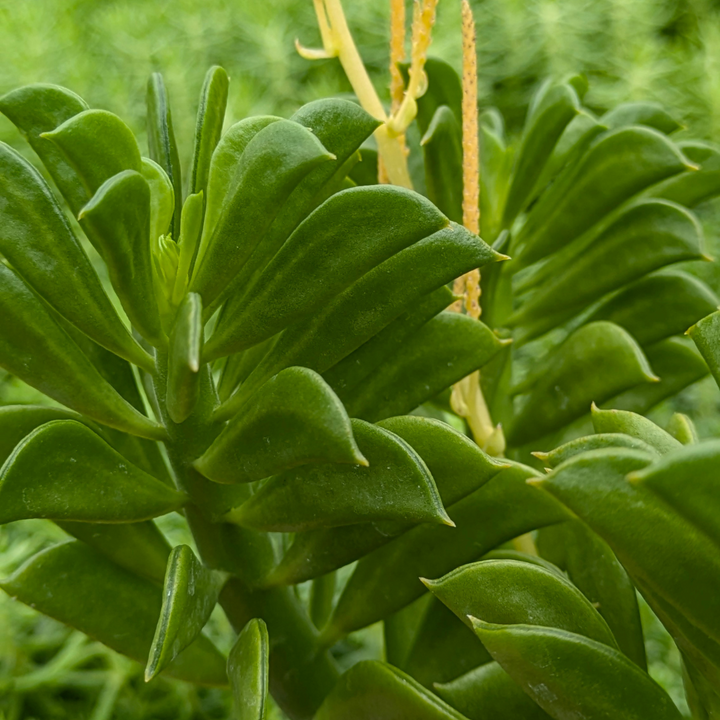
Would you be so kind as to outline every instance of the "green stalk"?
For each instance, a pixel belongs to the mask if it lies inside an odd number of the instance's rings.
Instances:
[[[166,444],[169,458],[176,475],[178,486],[191,496],[194,503],[186,508],[186,515],[201,557],[208,566],[229,572],[233,575],[221,594],[220,603],[234,629],[239,632],[251,618],[260,617],[267,623],[273,651],[270,666],[270,689],[276,702],[292,720],[310,720],[338,678],[339,672],[332,657],[317,642],[318,632],[291,587],[255,590],[251,586],[270,570],[276,562],[274,546],[268,534],[246,530],[230,524],[213,522],[219,508],[228,509],[245,500],[249,492],[247,486],[218,485],[206,479],[192,467],[193,460],[203,454],[221,430],[222,425],[212,421],[212,412],[219,403],[208,364],[202,367],[198,401],[193,413],[181,424],[174,424],[165,411],[167,384],[167,354],[159,352],[153,385],[170,438]]]

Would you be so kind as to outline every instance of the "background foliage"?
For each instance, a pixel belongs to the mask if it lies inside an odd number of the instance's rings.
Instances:
[[[0,0],[0,94],[25,83],[48,82],[69,86],[92,104],[121,114],[144,143],[144,85],[151,70],[161,70],[171,93],[181,154],[188,158],[198,89],[209,64],[224,65],[233,80],[227,124],[257,112],[287,115],[308,100],[350,90],[334,61],[309,64],[294,53],[293,42],[296,37],[311,46],[319,40],[310,0],[275,0],[263,3],[235,0],[202,3],[197,0],[27,0],[22,3]],[[543,76],[584,71],[592,81],[586,103],[598,112],[625,100],[658,100],[698,136],[717,141],[720,136],[720,1],[707,0],[473,0],[478,28],[481,103],[498,106],[514,130],[520,127],[531,92]],[[226,718],[226,703],[220,693],[198,692],[179,682],[160,680],[145,688],[138,667],[24,607],[0,596],[0,719],[10,718]],[[388,2],[347,2],[348,19],[378,88],[387,83]],[[661,425],[673,410],[692,414],[704,437],[720,431],[717,393],[710,378],[654,412]],[[0,575],[6,575],[30,554],[55,539],[50,525],[38,522],[5,529],[0,534]],[[644,619],[654,630],[650,633],[651,674],[677,697],[681,696],[675,650],[648,610]],[[432,53],[458,65],[459,3],[441,2]],[[0,403],[37,401],[37,394],[13,378],[0,374]],[[713,256],[718,256],[718,211],[714,204],[700,210]],[[378,645],[377,638],[367,633],[347,652],[372,655]],[[0,138],[26,152],[14,129],[0,117]],[[709,264],[700,269],[714,290],[720,291],[718,270]],[[213,621],[220,639],[226,623],[220,613]],[[14,676],[26,683],[11,690],[7,679]]]

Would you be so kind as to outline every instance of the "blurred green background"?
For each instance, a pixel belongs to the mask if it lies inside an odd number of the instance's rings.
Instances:
[[[175,130],[183,158],[189,157],[198,93],[207,67],[221,63],[231,75],[231,96],[226,120],[228,124],[248,115],[266,113],[288,115],[307,100],[350,90],[335,61],[306,62],[295,53],[294,39],[312,47],[319,45],[312,0],[0,0],[0,94],[33,81],[61,84],[80,94],[91,106],[110,109],[128,122],[144,144],[144,102],[146,77],[153,71],[162,71],[171,97]],[[686,127],[682,134],[720,141],[720,0],[471,0],[477,20],[481,103],[501,109],[511,131],[520,127],[531,93],[545,76],[584,72],[591,81],[586,103],[598,113],[620,102],[641,99],[662,102]],[[160,679],[145,687],[140,668],[0,594],[0,720],[200,719],[228,717],[227,695],[216,691],[198,691],[182,683]],[[386,96],[389,0],[345,0],[348,20],[377,88]],[[693,415],[702,436],[720,435],[720,394],[711,381],[703,381],[653,412],[661,422],[677,410]],[[11,526],[0,533],[0,576],[8,573],[33,552],[64,536],[50,524],[34,522]],[[652,673],[682,705],[677,652],[648,609],[644,609]],[[432,53],[459,65],[459,0],[440,0]],[[720,212],[716,203],[699,209],[712,255],[720,256]],[[35,401],[38,394],[0,371],[0,403]],[[378,652],[379,636],[375,630],[345,642],[346,661]],[[0,116],[0,139],[26,152],[22,140],[9,122]],[[232,637],[220,612],[213,619],[210,630],[223,647]],[[696,271],[720,293],[720,271],[708,263]],[[165,530],[178,541],[188,541],[180,522],[165,520]]]

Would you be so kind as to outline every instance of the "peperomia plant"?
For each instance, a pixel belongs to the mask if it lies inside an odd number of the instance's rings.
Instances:
[[[74,539],[39,553],[0,585],[6,592],[144,664],[148,681],[162,672],[203,685],[231,685],[238,719],[263,718],[267,688],[290,718],[678,718],[677,708],[647,674],[635,587],[641,590],[688,657],[689,685],[711,718],[716,677],[712,595],[693,590],[705,560],[713,583],[713,546],[696,544],[712,507],[712,491],[700,489],[690,509],[664,507],[669,491],[661,479],[650,511],[632,495],[660,454],[679,447],[678,439],[630,412],[595,410],[596,434],[538,456],[554,471],[548,476],[502,455],[550,445],[597,402],[643,411],[709,372],[703,359],[677,335],[719,304],[708,287],[685,273],[662,270],[671,263],[703,258],[702,233],[689,207],[719,192],[716,150],[696,143],[677,145],[667,136],[677,125],[654,105],[623,106],[598,119],[580,105],[586,85],[581,78],[545,85],[533,102],[517,151],[507,146],[497,113],[482,116],[478,158],[472,17],[465,5],[465,83],[445,63],[425,60],[436,3],[425,0],[416,12],[407,87],[399,87],[401,44],[394,36],[395,85],[390,116],[367,84],[338,0],[317,0],[326,55],[339,55],[367,110],[348,100],[328,99],[305,105],[290,118],[248,117],[222,132],[229,78],[221,68],[211,68],[201,94],[190,174],[184,186],[166,90],[158,74],[148,82],[148,158],[121,119],[54,85],[29,85],[0,98],[0,109],[27,138],[60,195],[16,151],[0,146],[0,210],[0,365],[58,403],[0,408],[0,523],[38,517],[54,521]],[[344,637],[383,620],[386,662],[359,662],[340,677]],[[218,603],[240,635],[227,659],[201,631]],[[197,547],[170,547],[153,519],[175,511],[184,515]],[[404,142],[412,144],[415,122],[423,137],[424,167],[407,160]],[[690,421],[677,416],[671,431],[686,442],[694,438]],[[448,425],[453,409],[469,422],[466,434]],[[336,594],[336,570],[358,563]],[[293,588],[310,579],[313,585],[306,601]],[[100,280],[89,257],[105,265],[108,281]],[[684,551],[697,560],[679,569]]]

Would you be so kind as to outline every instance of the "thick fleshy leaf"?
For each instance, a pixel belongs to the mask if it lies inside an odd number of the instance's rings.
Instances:
[[[654,447],[638,437],[634,437],[618,432],[608,432],[580,437],[568,442],[549,452],[532,452],[546,467],[555,468],[567,460],[584,452],[592,450],[617,447],[625,447],[639,450],[651,454],[657,452]]]
[[[662,455],[681,447],[681,445],[676,439],[649,420],[633,412],[621,410],[604,410],[592,405],[591,414],[594,429],[596,433],[621,433],[642,440]]]
[[[225,402],[232,394],[246,379],[272,347],[278,337],[273,337],[268,340],[240,353],[229,356],[222,365],[221,375],[218,384],[218,395],[221,402]]]
[[[618,651],[606,645],[573,633],[557,629],[525,625],[506,626],[489,624],[474,619],[475,631],[498,663],[539,705],[554,718],[583,718],[591,720],[620,717],[629,720],[681,720],[682,716],[668,695],[645,673]]]
[[[332,612],[337,578],[335,571],[314,579],[311,583],[309,601],[308,599],[309,612],[311,619],[316,628],[324,627]]]
[[[450,219],[457,222],[462,222],[462,136],[459,122],[451,108],[443,104],[436,111],[426,133],[422,139],[426,183],[428,198]]]
[[[220,140],[227,102],[229,82],[229,78],[225,70],[219,66],[213,66],[207,72],[201,92],[196,124],[189,190],[193,195],[202,192],[206,195],[212,154]]]
[[[630,125],[643,125],[654,128],[665,134],[671,134],[682,127],[660,104],[649,102],[627,102],[619,105],[605,113],[600,119],[601,123],[611,130]]]
[[[364,380],[369,377],[388,360],[401,350],[407,340],[426,323],[449,306],[455,297],[447,286],[442,286],[421,299],[414,308],[408,310],[356,350],[337,363],[322,375],[342,400],[351,395],[352,391]]]
[[[435,685],[435,691],[440,697],[466,716],[470,720],[486,720],[490,717],[494,720],[547,720],[551,717],[526,694],[520,686],[494,661],[476,668],[448,683]]]
[[[447,682],[482,664],[489,662],[491,658],[472,631],[462,622],[441,602],[433,596],[419,621],[413,627],[413,639],[406,658],[400,668],[413,677],[425,687],[432,688],[437,682]],[[395,615],[407,612],[408,608]]]
[[[334,299],[316,315],[287,329],[235,394],[218,409],[218,418],[227,418],[234,414],[265,381],[286,367],[298,365],[310,368],[321,374],[362,345],[428,294],[469,270],[503,258],[475,235],[452,222],[448,227],[418,242],[393,256],[369,272]],[[419,266],[427,269],[422,273],[414,272]]]
[[[672,263],[703,258],[703,234],[697,219],[684,208],[664,200],[642,200],[634,204],[592,242],[579,257],[564,260],[564,266],[553,271],[553,260],[548,264],[546,274],[551,279],[532,293],[510,320],[513,324],[523,326],[520,331],[520,340],[539,335],[584,309],[607,294],[653,271]]]
[[[349,632],[369,625],[397,611],[422,595],[425,589],[418,577],[438,577],[465,563],[472,562],[499,545],[534,529],[570,519],[568,511],[556,501],[542,502],[526,482],[527,478],[540,476],[533,469],[514,462],[511,468],[503,470],[487,484],[447,509],[456,524],[456,529],[425,525],[414,528],[360,560],[336,606],[334,615],[323,634],[328,642]]]
[[[104,347],[125,358],[148,369],[152,368],[152,360],[134,341],[123,324],[106,294],[80,243],[47,185],[38,172],[18,154],[5,144],[0,143],[0,220],[3,230],[0,236],[0,252],[33,289],[74,325]]]
[[[151,644],[156,621],[161,609],[162,591],[160,587],[123,569],[81,542],[68,542],[48,549],[36,555],[9,577],[0,582],[0,589],[41,612],[83,632],[118,652],[144,664]],[[211,642],[203,635],[167,668],[166,674],[202,685],[223,686],[227,684],[224,658]]]
[[[199,383],[200,357],[203,337],[202,306],[200,296],[194,293],[189,293],[181,305],[170,338],[170,347],[168,361],[167,392],[166,402],[169,416],[176,423],[182,423],[192,412],[197,402]]]
[[[466,436],[439,421],[415,416],[389,418],[378,424],[408,443],[424,462],[434,479],[444,506],[448,507],[459,501],[489,481],[508,465],[506,461],[490,457]],[[267,580],[268,584],[295,584],[327,573],[353,561],[389,542],[408,527],[398,526],[393,533],[372,523],[307,532],[297,535],[291,547]]]
[[[652,465],[629,476],[629,480],[637,486],[650,491],[667,502],[671,508],[707,535],[716,545],[720,546],[720,525],[717,520],[720,515],[720,496],[718,492],[718,482],[720,467],[720,440],[711,440],[676,450],[656,460]]]
[[[705,317],[688,330],[687,334],[690,336],[705,360],[716,382],[720,386],[720,310]]]
[[[237,183],[227,201],[211,236],[203,235],[190,288],[202,296],[204,306],[211,306],[248,259],[289,195],[306,175],[321,163],[330,161],[332,157],[310,131],[298,123],[280,119],[268,125],[254,135],[240,157],[240,166],[237,170]]]
[[[528,117],[516,159],[505,207],[505,220],[508,225],[524,209],[531,198],[531,193],[558,141],[567,126],[579,111],[579,99],[575,90],[569,83],[561,83],[553,86],[547,86],[541,90]]]
[[[645,645],[636,590],[627,573],[617,559],[610,547],[581,521],[572,521],[543,528],[538,531],[536,543],[541,554],[567,572],[571,581],[597,609],[609,626],[620,650],[643,670],[647,668]]]
[[[653,457],[630,449],[595,450],[577,457],[562,465],[537,484],[566,505],[608,543],[642,592],[647,588],[684,616],[688,622],[717,642],[720,637],[718,618],[720,559],[717,547],[703,531],[654,494],[627,481],[627,476],[645,468],[653,461]]]
[[[607,320],[623,327],[644,347],[674,335],[684,333],[689,327],[717,309],[720,301],[713,291],[704,283],[693,276],[680,271],[670,271],[648,276],[625,288],[595,309],[586,321]]]
[[[558,628],[577,633],[616,648],[616,642],[607,624],[590,602],[577,588],[557,573],[534,564],[513,560],[485,560],[458,568],[438,580],[422,579],[425,586],[471,628],[470,616],[483,616],[490,622],[506,625],[524,624]]]
[[[269,480],[241,506],[229,513],[228,520],[257,530],[293,532],[373,521],[399,521],[407,523],[429,523],[452,524],[445,512],[434,482],[423,462],[408,444],[390,432],[359,420],[352,420],[352,430],[360,450],[367,461],[367,466],[326,463],[311,465],[288,471]]]
[[[20,130],[44,165],[75,215],[90,197],[87,190],[79,180],[76,172],[59,149],[54,145],[41,137],[42,134],[53,130],[72,117],[88,109],[87,103],[72,91],[56,85],[44,84],[31,84],[12,91],[0,98],[0,110]]]
[[[600,321],[583,326],[570,335],[545,361],[536,373],[538,377],[505,434],[509,442],[516,445],[528,443],[561,428],[585,414],[593,402],[601,403],[622,391],[642,383],[658,381],[639,346],[625,330],[609,322]]]
[[[121,522],[137,522],[159,516],[180,508],[186,503],[186,497],[129,463],[88,427],[73,420],[56,420],[41,426],[28,435],[16,448],[0,470],[0,524],[30,518],[108,523]]]
[[[245,303],[237,302],[223,314],[204,351],[209,360],[242,350],[260,342],[315,312],[373,268],[397,253],[447,226],[448,221],[434,206],[421,196],[399,187],[388,185],[350,189],[335,195],[326,201],[302,223],[244,293]],[[293,285],[293,303],[286,302],[283,289]]]
[[[0,366],[59,402],[99,422],[129,433],[153,439],[164,439],[165,429],[142,415],[128,403],[106,382],[80,349],[50,315],[44,304],[10,268],[0,263]]]
[[[199,471],[212,480],[223,483],[252,482],[308,463],[341,463],[364,465],[366,461],[354,440],[350,420],[341,402],[318,374],[305,368],[294,367],[286,369],[270,380],[259,390],[248,410],[232,419],[204,455],[193,464]]]
[[[90,197],[110,178],[126,170],[131,170],[140,173],[142,169],[140,152],[135,138],[129,127],[116,115],[104,110],[91,109],[74,115],[52,131],[43,133],[41,137],[54,143],[63,153],[85,187]]]
[[[153,520],[137,523],[107,524],[59,521],[57,525],[70,535],[88,545],[122,568],[162,586],[171,549],[169,544]]]
[[[359,147],[378,126],[378,121],[367,113],[358,104],[342,99],[328,98],[309,103],[300,108],[290,119],[308,128],[329,152],[336,157],[336,162],[321,164],[305,176],[285,201],[281,210],[247,262],[232,282],[228,293],[229,300],[225,310],[231,313],[244,307],[251,282],[279,250],[291,234],[310,213],[332,194],[342,189],[345,177],[358,161]]]
[[[501,231],[505,203],[509,186],[509,180],[512,167],[512,154],[506,143],[502,117],[497,111],[489,110],[482,114],[480,120],[480,160],[481,164],[480,181],[480,200],[483,236],[490,242],[496,241]]]
[[[428,87],[426,92],[419,98],[417,103],[418,109],[417,120],[421,133],[426,133],[438,108],[444,105],[450,107],[459,123],[462,118],[462,90],[461,79],[454,67],[445,61],[431,56],[427,61],[424,69],[428,79]],[[408,80],[408,65],[400,66],[406,80]]]
[[[681,413],[674,413],[667,425],[666,431],[684,445],[691,445],[699,442],[699,438],[696,427],[690,417]]]
[[[91,235],[97,238],[99,244],[97,248],[107,265],[110,279],[127,314],[134,326],[147,341],[155,345],[161,343],[162,333],[155,291],[151,258],[150,235],[151,203],[149,184],[141,174],[132,170],[126,170],[108,179],[97,191],[78,216],[82,226],[91,228]]]
[[[174,216],[175,196],[171,181],[167,174],[159,164],[152,159],[142,157],[142,174],[149,186],[150,192],[150,219],[149,242],[153,243],[158,237],[171,231],[171,225]]]
[[[672,337],[645,348],[646,357],[653,370],[660,378],[659,382],[639,385],[624,392],[608,401],[607,405],[616,408],[645,414],[665,399],[672,397],[690,385],[700,380],[709,374],[709,370],[705,362],[688,338]]]
[[[410,412],[442,391],[483,366],[497,354],[504,344],[486,325],[465,315],[449,311],[441,313],[427,322],[388,360],[350,394],[343,398],[350,415],[375,422],[385,418]]]
[[[464,720],[463,716],[402,672],[390,665],[376,661],[366,660],[356,664],[342,676],[316,713],[315,720],[366,720],[371,717],[375,720],[397,720],[401,718],[412,718],[416,720]]]
[[[656,130],[638,126],[610,131],[598,137],[579,162],[568,167],[533,208],[515,240],[518,250],[513,254],[524,266],[561,248],[584,232],[623,202],[651,185],[690,168],[690,163],[670,140]],[[572,210],[583,206],[582,214]]]
[[[251,619],[240,633],[229,655],[227,671],[233,695],[234,705],[233,720],[265,720],[268,687],[269,643],[267,627],[263,619]]]
[[[173,188],[175,201],[172,234],[176,239],[179,235],[180,229],[180,216],[183,195],[182,190],[181,166],[173,129],[172,117],[168,94],[161,74],[155,71],[148,79],[146,95],[147,116],[146,121],[149,152],[152,159],[161,166],[169,178]]]
[[[147,682],[164,670],[176,657],[199,637],[215,606],[226,577],[225,575],[205,568],[187,545],[181,545],[174,548],[168,562],[162,597],[162,607],[150,651],[144,676]]]
[[[664,181],[649,189],[648,194],[653,196],[667,199],[690,208],[694,207],[720,194],[720,151],[710,145],[695,141],[686,141],[678,144],[682,152],[693,162],[700,166],[699,170],[686,171]]]

